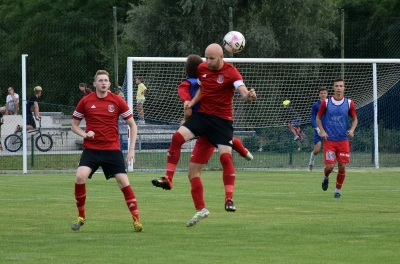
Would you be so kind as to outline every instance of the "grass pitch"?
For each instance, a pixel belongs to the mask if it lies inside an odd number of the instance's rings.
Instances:
[[[145,228],[144,232],[134,233],[130,214],[115,180],[105,181],[103,174],[97,174],[87,183],[87,221],[80,231],[71,231],[70,226],[77,216],[74,198],[74,174],[56,174],[0,175],[0,263],[398,263],[400,259],[400,169],[360,170],[349,169],[342,191],[342,199],[333,199],[333,193],[336,174],[332,174],[328,191],[323,192],[321,188],[322,172],[284,171],[238,171],[234,196],[237,212],[229,213],[224,211],[224,193],[220,171],[208,171],[203,173],[202,180],[204,185],[206,205],[211,214],[195,226],[188,228],[184,225],[195,213],[186,173],[177,173],[174,179],[174,187],[170,192],[151,186],[151,179],[160,177],[162,173],[130,173],[129,177],[138,200],[141,220]]]

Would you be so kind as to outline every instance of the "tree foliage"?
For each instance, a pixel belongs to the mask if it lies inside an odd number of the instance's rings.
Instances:
[[[346,57],[388,58],[398,58],[400,55],[400,49],[397,47],[400,40],[400,1],[396,0],[342,0],[339,6],[345,10],[346,18],[345,36],[346,44]]]
[[[80,96],[77,86],[81,82],[91,83],[95,72],[99,69],[106,69],[112,73],[113,29],[113,4],[117,5],[120,15],[120,21],[124,22],[129,4],[134,4],[138,1],[75,0],[71,1],[53,0],[4,0],[0,6],[0,36],[2,40],[0,44],[0,53],[4,63],[0,64],[0,71],[3,81],[2,86],[15,86],[17,90],[20,90],[21,54],[27,54],[28,75],[27,86],[29,92],[35,86],[40,84],[43,88],[43,100],[48,100],[50,96],[53,103],[69,105],[74,105]],[[2,88],[1,98],[5,98],[6,90]]]
[[[233,29],[240,31],[246,36],[246,49],[239,55],[245,57],[322,57],[322,50],[327,47],[332,48],[337,44],[337,38],[331,29],[332,25],[338,21],[338,15],[332,0],[294,0],[274,1],[270,0],[244,1],[221,0],[217,1],[205,0],[193,0],[167,1],[147,0],[136,6],[129,12],[129,18],[125,30],[127,38],[141,44],[143,53],[147,56],[186,56],[191,53],[203,54],[205,47],[212,42],[221,43],[223,37],[229,30],[229,7],[233,7]]]

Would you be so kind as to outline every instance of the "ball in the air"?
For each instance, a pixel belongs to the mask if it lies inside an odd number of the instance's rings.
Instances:
[[[223,45],[226,50],[231,53],[237,53],[243,50],[243,49],[245,45],[245,40],[244,35],[237,31],[230,31],[224,36],[223,41]]]

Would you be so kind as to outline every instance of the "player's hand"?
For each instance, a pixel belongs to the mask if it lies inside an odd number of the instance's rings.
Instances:
[[[327,140],[329,136],[328,135],[325,131],[321,131],[321,135],[320,136],[323,140]]]
[[[256,96],[257,98],[256,94],[255,89],[250,89],[250,90],[247,96],[247,100],[245,101],[250,102],[256,100]]]
[[[129,150],[126,158],[126,164],[128,164],[130,166],[135,163],[135,154],[134,150]]]
[[[88,131],[85,136],[85,138],[94,138],[95,134],[93,131]]]
[[[348,136],[351,138],[355,137],[354,136],[354,131],[350,130],[348,132]]]
[[[191,108],[192,106],[191,105],[191,101],[184,101],[184,105],[183,105],[185,110]]]

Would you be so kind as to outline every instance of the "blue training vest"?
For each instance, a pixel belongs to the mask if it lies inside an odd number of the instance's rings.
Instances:
[[[334,105],[330,98],[328,98],[328,102],[326,111],[324,115],[325,119],[324,118],[323,126],[325,130],[328,135],[328,140],[333,141],[340,141],[348,139],[348,135],[349,107],[349,102],[347,98],[344,98],[342,105]]]
[[[198,79],[196,78],[188,78],[186,79],[190,84],[190,88],[189,92],[192,99],[196,94],[199,89]],[[200,106],[200,102],[193,106],[192,108],[193,114],[198,112]]]

